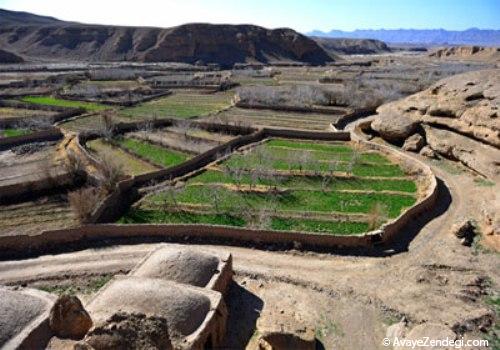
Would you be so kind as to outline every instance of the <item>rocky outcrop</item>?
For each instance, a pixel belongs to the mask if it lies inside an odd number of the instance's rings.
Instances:
[[[312,37],[316,42],[328,52],[332,54],[344,54],[348,55],[353,54],[374,54],[391,52],[391,49],[387,45],[387,44],[381,41],[372,39],[356,39],[338,38],[316,37]]]
[[[446,130],[438,129],[428,126],[424,126],[427,142],[431,148],[446,158],[458,161],[470,168],[487,177],[494,178],[500,174],[500,151],[492,147],[473,140],[465,136]]]
[[[419,152],[425,144],[425,140],[421,135],[417,133],[418,134],[414,134],[406,139],[402,147],[404,150],[414,152]]]
[[[281,28],[272,30],[252,25],[216,25],[199,23],[183,25],[171,28],[128,27],[89,25],[64,22],[60,21],[45,25],[25,23],[4,25],[0,33],[0,47],[33,58],[77,60],[104,61],[173,62],[198,63],[196,62],[216,63],[226,67],[238,63],[294,63],[323,64],[333,59],[313,40],[291,29]],[[5,15],[0,13],[0,23]]]
[[[383,105],[376,110],[382,119],[386,116],[400,115],[425,124],[443,127],[455,132],[472,138],[500,149],[500,113],[499,109],[500,101],[500,69],[494,69],[464,73],[444,79],[436,83],[428,89],[400,100]]]
[[[49,324],[51,329],[55,335],[62,338],[81,339],[93,325],[92,320],[80,301],[76,296],[63,295],[57,299],[50,312]]]
[[[431,57],[443,58],[460,59],[476,60],[495,61],[500,61],[500,48],[494,47],[470,46],[456,46],[454,47],[450,47],[438,49],[429,55]]]
[[[409,342],[414,342],[421,341],[426,338],[431,339],[444,339],[455,340],[457,337],[455,333],[448,327],[444,325],[439,324],[427,323],[423,323],[412,328],[408,333],[404,339]],[[395,346],[394,349],[398,350],[402,350],[406,348],[405,346]],[[434,349],[438,349],[435,346]]]
[[[394,142],[403,141],[415,132],[418,126],[418,122],[408,117],[393,113],[388,113],[386,114],[382,114],[371,123],[371,128],[381,135],[386,140]]]
[[[23,61],[25,60],[21,57],[15,54],[5,50],[0,49],[0,64],[19,63],[25,62]]]

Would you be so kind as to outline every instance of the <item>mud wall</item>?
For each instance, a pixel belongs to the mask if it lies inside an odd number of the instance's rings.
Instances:
[[[49,251],[54,247],[66,247],[74,242],[82,245],[96,243],[101,244],[107,240],[116,239],[123,239],[127,241],[133,238],[156,238],[161,241],[176,242],[221,242],[238,245],[251,244],[275,244],[292,246],[294,244],[299,243],[307,247],[369,247],[373,241],[371,235],[349,236],[339,236],[323,234],[316,234],[287,231],[258,230],[221,226],[189,224],[135,224],[131,225],[113,224],[96,224],[67,229],[45,231],[35,235],[23,235],[0,237],[0,258],[19,256],[31,251]]]

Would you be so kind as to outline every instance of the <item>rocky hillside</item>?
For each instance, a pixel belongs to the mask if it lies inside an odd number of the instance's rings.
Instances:
[[[217,63],[223,66],[230,66],[236,63],[296,63],[323,64],[333,59],[313,40],[290,29],[279,29],[271,30],[251,25],[230,25],[188,24],[171,28],[128,27],[89,25],[56,21],[45,23],[41,20],[16,21],[14,15],[8,11],[1,11],[0,16],[1,29],[0,34],[0,47],[32,59],[111,61],[165,62],[176,62],[195,63],[199,61],[206,63]]]
[[[454,47],[441,48],[434,51],[429,56],[433,57],[442,58],[461,59],[465,59],[487,61],[500,61],[500,48],[491,47],[471,46],[460,46]]]
[[[389,52],[392,50],[383,42],[378,40],[368,39],[356,39],[336,38],[316,37],[312,37],[316,42],[328,52],[332,54],[372,54]]]
[[[409,150],[418,151],[427,143],[429,148],[424,148],[425,155],[432,155],[432,151],[448,158],[458,160],[484,175],[495,177],[500,174],[500,69],[492,69],[465,73],[446,78],[436,83],[428,89],[400,100],[383,105],[377,109],[378,117],[371,123],[371,128],[376,131],[385,139],[392,142],[406,142],[403,146]]]
[[[24,62],[24,59],[21,57],[17,55],[7,51],[0,49],[0,64],[2,63],[6,64],[11,63],[19,63]]]

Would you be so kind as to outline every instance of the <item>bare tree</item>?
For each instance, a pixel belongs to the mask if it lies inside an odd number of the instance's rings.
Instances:
[[[359,164],[360,158],[360,152],[354,149],[352,153],[351,157],[347,165],[346,170],[347,174],[352,176],[353,174],[354,168]]]
[[[108,112],[104,112],[101,116],[101,134],[106,140],[110,140],[114,137],[115,127],[112,115]]]

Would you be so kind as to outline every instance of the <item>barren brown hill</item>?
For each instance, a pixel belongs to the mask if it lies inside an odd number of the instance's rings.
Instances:
[[[383,42],[378,40],[372,39],[359,39],[339,38],[317,37],[312,37],[316,42],[328,52],[334,54],[371,54],[391,52],[391,49]]]
[[[5,50],[0,49],[0,63],[19,63],[24,62],[23,58],[17,55]]]
[[[171,28],[125,27],[97,25],[89,25],[56,21],[44,25],[37,21],[31,22],[31,17],[26,21],[22,21],[23,16],[17,23],[9,11],[1,11],[0,16],[0,47],[31,59],[106,61],[171,62],[195,63],[201,61],[208,63],[217,63],[223,66],[230,66],[236,63],[294,63],[323,64],[333,59],[317,44],[311,39],[291,29],[283,28],[272,30],[252,25],[216,25],[199,23],[183,25]],[[3,19],[8,15],[8,20]]]

